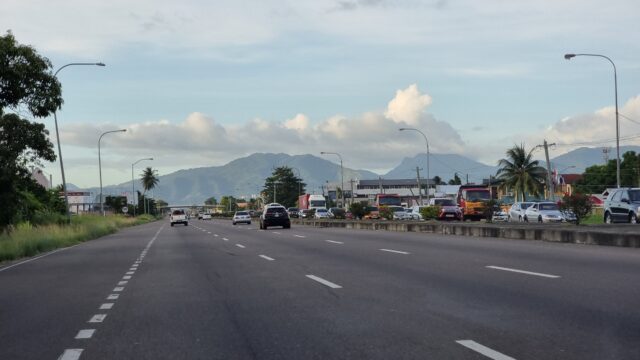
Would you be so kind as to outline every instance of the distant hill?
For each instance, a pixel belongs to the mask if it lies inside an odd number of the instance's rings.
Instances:
[[[439,176],[443,181],[447,182],[454,177],[456,171],[464,183],[468,174],[470,182],[480,183],[484,179],[488,179],[490,175],[496,175],[497,167],[484,164],[473,160],[464,156],[455,154],[432,154],[428,157],[430,161],[429,172],[430,177]],[[383,176],[385,179],[403,179],[416,177],[416,166],[421,168],[420,173],[421,177],[426,178],[427,157],[426,153],[422,153],[410,158],[406,156],[401,163]]]
[[[582,147],[551,159],[550,162],[562,173],[583,173],[587,167],[595,165],[601,165],[605,163],[602,148],[592,148]],[[621,160],[624,153],[628,151],[635,151],[636,153],[640,153],[640,146],[620,146],[620,154]],[[612,160],[616,158],[616,150],[615,146],[610,148],[610,152],[608,154],[609,159]],[[568,169],[565,168],[575,166]],[[566,169],[565,172],[561,170]]]

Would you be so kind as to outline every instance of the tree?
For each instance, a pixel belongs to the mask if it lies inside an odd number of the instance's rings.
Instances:
[[[51,71],[52,67],[51,62],[46,58],[39,55],[32,47],[18,44],[10,31],[4,36],[0,36],[0,114],[7,108],[17,110],[24,107],[35,117],[47,117],[62,105],[61,86]]]
[[[592,210],[593,204],[590,197],[586,195],[579,193],[574,193],[571,195],[565,195],[562,200],[560,206],[563,211],[570,211],[574,213],[576,217],[576,224],[579,225],[582,219],[586,218],[590,214]]]
[[[514,189],[517,198],[518,193],[522,194],[523,201],[526,201],[526,194],[529,193],[537,196],[542,193],[546,175],[546,170],[540,166],[538,160],[532,160],[532,151],[526,152],[523,144],[519,146],[515,145],[506,152],[507,158],[501,159],[498,164],[500,166],[496,175],[498,179],[503,181],[501,187]]]
[[[449,180],[448,184],[451,185],[461,185],[462,183],[461,179],[458,176],[456,172],[453,179]]]
[[[158,177],[157,170],[155,170],[150,167],[146,167],[143,171],[141,175],[141,182],[144,189],[143,198],[146,192],[155,188],[159,181]],[[147,204],[143,200],[143,204]]]
[[[237,210],[237,199],[232,196],[223,196],[220,201],[220,205],[223,207],[224,211],[228,211],[232,212]]]
[[[10,224],[28,218],[33,214],[34,206],[32,191],[36,185],[30,175],[30,166],[40,165],[40,160],[52,161],[56,159],[52,144],[48,139],[48,133],[43,124],[33,123],[14,114],[3,115],[0,111],[0,164],[2,164],[2,171],[0,171],[0,218],[0,231]]]
[[[262,192],[263,195],[267,203],[273,202],[275,189],[276,201],[286,207],[294,207],[298,199],[299,185],[301,190],[304,194],[306,184],[301,181],[303,180],[295,176],[291,168],[285,166],[274,168],[272,175],[266,179]]]
[[[433,177],[433,183],[436,185],[444,185],[447,183],[444,183],[440,177],[436,175],[436,176]]]
[[[574,191],[587,194],[596,193],[601,193],[607,188],[611,188],[616,187],[616,159],[611,159],[606,165],[594,165],[587,168],[581,179],[576,182]],[[629,151],[623,154],[621,164],[621,186],[626,187],[630,187],[639,186],[640,178],[640,154],[637,155],[634,151]]]
[[[205,205],[217,205],[217,199],[215,197],[211,197],[207,199],[204,202]]]
[[[350,205],[349,210],[352,214],[354,218],[358,219],[362,219],[368,212],[367,211],[367,204],[365,203],[359,202],[355,202]]]

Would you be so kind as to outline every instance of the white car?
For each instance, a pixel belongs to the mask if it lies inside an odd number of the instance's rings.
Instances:
[[[526,209],[531,206],[534,202],[515,202],[510,208],[508,212],[508,216],[507,221],[512,222],[516,221],[520,222],[524,221],[524,217]]]
[[[406,212],[404,208],[399,206],[389,206],[389,207],[393,212],[393,220],[408,220],[412,218],[406,213]]]
[[[563,221],[564,217],[559,208],[557,204],[553,202],[536,202],[526,209],[524,216],[524,222],[537,222],[541,223],[546,222],[554,222],[558,223]]]
[[[323,208],[317,208],[316,210],[315,208],[315,213],[314,217],[317,219],[322,219],[329,218],[329,214],[327,209]]]
[[[212,218],[211,214],[207,213],[203,213],[205,214],[200,214],[202,215],[201,219],[204,220],[211,220]]]
[[[238,223],[245,223],[250,225],[251,223],[251,217],[248,211],[236,211],[232,219],[232,224],[235,225]]]
[[[416,206],[418,205],[411,207],[411,212],[409,213],[410,217],[414,220],[423,220],[423,218],[420,212],[420,210],[427,207],[428,206]]]

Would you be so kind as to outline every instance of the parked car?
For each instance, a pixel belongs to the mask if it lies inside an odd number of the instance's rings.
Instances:
[[[463,214],[461,208],[457,205],[453,199],[443,198],[437,199],[431,199],[430,204],[434,206],[440,206],[440,211],[437,218],[439,220],[463,220]]]
[[[524,214],[527,208],[533,204],[533,202],[514,202],[512,206],[510,208],[508,212],[508,221],[511,222],[517,221],[519,222],[523,222],[524,220]]]
[[[526,209],[524,216],[524,222],[536,221],[540,223],[547,222],[562,222],[564,218],[557,204],[553,202],[536,202]]]
[[[201,215],[201,220],[210,220],[212,219],[212,215],[208,213],[204,213],[202,214]]]
[[[393,211],[393,220],[408,220],[411,218],[410,217],[406,212],[404,208],[400,206],[388,206],[389,209]]]
[[[271,226],[281,226],[286,229],[291,228],[290,219],[288,215],[287,210],[282,206],[271,206],[266,208],[265,208],[260,218],[260,229],[266,229]]]
[[[176,224],[183,224],[188,227],[188,221],[186,213],[183,209],[176,209],[174,210],[173,210],[170,216],[170,224],[172,227]]]
[[[329,214],[327,209],[321,208],[316,208],[315,211],[314,218],[319,219],[324,219],[329,218]]]
[[[368,206],[367,209],[368,212],[365,216],[364,214],[364,219],[379,219],[380,217],[379,211],[378,207],[374,206]]]
[[[235,225],[238,223],[245,223],[250,225],[251,223],[251,217],[248,211],[236,211],[232,219],[232,224]]]
[[[336,207],[335,207],[328,209],[328,214],[330,218],[335,219],[345,219],[346,217],[346,212],[344,209]]]
[[[604,223],[625,222],[636,224],[638,223],[638,213],[640,213],[640,188],[621,188],[610,193],[604,203]]]
[[[299,211],[299,218],[308,219],[308,218],[312,218],[314,214],[314,210],[316,209],[303,209]]]
[[[561,212],[566,222],[577,222],[577,216],[572,211],[568,210],[561,210]]]
[[[497,209],[497,210],[493,212],[491,218],[492,222],[507,222],[509,218],[509,214],[500,208]]]
[[[300,209],[295,207],[289,207],[287,210],[288,213],[290,218],[297,218],[299,217],[299,213]]]
[[[426,206],[420,206],[416,205],[411,208],[411,211],[410,216],[411,216],[413,220],[423,220],[423,217],[421,213],[420,214],[421,209],[426,208]]]

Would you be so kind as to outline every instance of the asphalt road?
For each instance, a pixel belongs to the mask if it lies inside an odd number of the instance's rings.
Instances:
[[[0,269],[0,359],[466,359],[640,359],[640,250],[553,243],[404,233],[313,228],[293,225],[292,229],[257,230],[257,224],[232,226],[229,221],[192,221],[189,226],[170,227],[168,222],[158,222],[124,230],[119,233]]]

